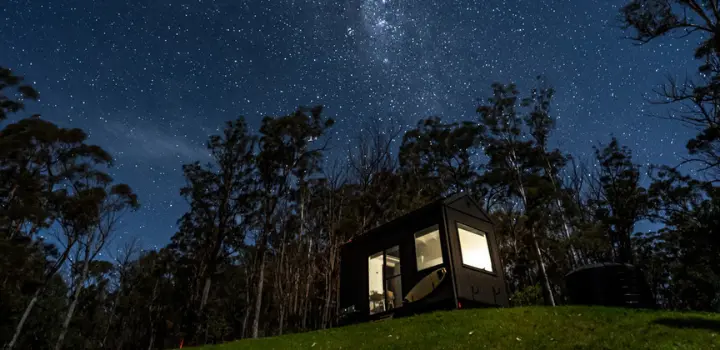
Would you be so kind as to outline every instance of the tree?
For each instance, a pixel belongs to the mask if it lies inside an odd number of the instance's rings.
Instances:
[[[259,332],[267,256],[272,240],[277,239],[280,229],[283,225],[282,213],[290,192],[293,188],[293,182],[316,174],[319,170],[319,162],[324,146],[317,148],[311,148],[311,144],[323,135],[327,129],[335,122],[331,119],[324,119],[321,115],[323,107],[317,106],[310,109],[300,108],[290,115],[276,118],[264,117],[260,130],[261,134],[257,159],[257,172],[259,208],[256,221],[259,226],[258,235],[255,239],[257,250],[257,258],[254,312],[252,326],[252,337],[257,339]]]
[[[133,287],[126,290],[118,306],[118,314],[122,315],[117,332],[113,339],[113,348],[124,349],[137,349],[139,344],[147,344],[147,349],[160,348],[167,347],[166,339],[173,339],[173,332],[178,328],[174,325],[180,322],[181,314],[178,310],[187,301],[183,296],[184,288],[177,288],[186,285],[180,270],[170,250],[164,248],[158,251],[150,251],[143,254],[133,263],[132,273],[128,276],[126,284]]]
[[[245,234],[248,228],[249,220],[248,215],[254,208],[251,177],[255,169],[254,153],[256,139],[250,135],[243,117],[226,124],[223,134],[211,136],[207,144],[207,148],[212,157],[212,162],[204,166],[197,162],[183,166],[183,171],[188,184],[179,192],[187,199],[190,209],[180,220],[180,231],[173,236],[171,247],[190,261],[196,273],[190,281],[192,293],[189,301],[192,308],[189,322],[199,324],[189,324],[191,335],[204,327],[202,317],[210,294],[213,278],[225,268],[229,258],[244,246]]]
[[[545,258],[552,258],[554,254],[541,247],[541,241],[549,242],[553,239],[550,233],[559,229],[559,223],[552,214],[564,209],[557,202],[561,195],[556,181],[557,173],[565,164],[566,158],[558,151],[547,151],[546,143],[551,127],[547,113],[552,92],[546,89],[533,92],[530,98],[521,99],[515,85],[492,84],[493,94],[485,104],[481,104],[477,109],[483,129],[482,142],[488,161],[483,170],[482,182],[490,188],[489,193],[500,192],[513,210],[518,210],[524,218],[526,238],[532,249],[546,304],[555,306],[555,301]]]
[[[116,283],[113,287],[113,292],[111,293],[112,301],[107,317],[105,329],[99,342],[99,346],[102,348],[106,346],[107,340],[112,328],[116,325],[117,310],[122,296],[128,294],[128,289],[131,290],[135,285],[128,284],[128,280],[133,273],[136,267],[134,263],[137,258],[140,251],[140,241],[136,238],[132,238],[127,241],[113,258],[115,265],[113,267],[114,277],[113,281]],[[122,322],[122,315],[120,315],[120,319],[118,323]]]
[[[169,245],[136,255],[131,247],[113,263],[98,257],[109,243],[124,211],[137,209],[137,197],[128,185],[118,184],[106,173],[113,157],[99,147],[88,144],[84,130],[61,128],[36,116],[11,123],[0,131],[0,341],[12,348],[75,348],[150,349],[214,343],[250,336],[280,334],[335,326],[339,312],[339,254],[342,243],[440,197],[461,191],[470,192],[492,215],[512,306],[562,303],[564,275],[579,264],[609,261],[630,262],[643,269],[660,304],[664,308],[720,311],[719,229],[720,193],[714,183],[683,175],[676,167],[664,166],[652,170],[647,190],[641,184],[641,167],[633,163],[631,151],[613,139],[595,152],[596,172],[553,146],[552,89],[541,80],[539,85],[522,95],[514,85],[493,84],[492,96],[477,107],[478,119],[448,122],[432,115],[404,134],[397,124],[364,123],[345,154],[327,153],[332,120],[323,117],[322,107],[300,108],[288,115],[264,118],[257,134],[240,118],[227,123],[222,132],[208,139],[209,164],[194,162],[182,167],[186,182],[179,192],[190,205]],[[703,43],[696,54],[705,60],[697,80],[660,90],[669,100],[689,103],[674,116],[701,128],[701,133],[687,145],[692,157],[712,171],[718,151],[716,94],[718,51],[713,39]],[[703,32],[714,38],[717,3],[674,0],[635,0],[624,9],[627,22],[640,33],[637,40],[646,41],[676,30]],[[10,71],[0,69],[0,119],[22,109],[24,101],[38,96]],[[635,223],[644,217],[665,226],[654,233],[633,233]],[[43,238],[47,233],[56,236],[53,245]],[[690,15],[679,15],[687,7]]]
[[[468,121],[460,123],[443,124],[439,117],[420,120],[416,128],[405,133],[399,154],[400,164],[404,171],[419,177],[418,181],[427,184],[419,191],[430,192],[426,196],[431,198],[458,192],[473,190],[478,181],[478,170],[472,161],[474,154],[478,153],[481,142],[480,136],[482,131],[481,125]]]
[[[108,299],[111,292],[112,276],[115,267],[112,262],[104,260],[95,260],[89,264],[86,280],[80,288],[77,305],[73,318],[69,327],[73,331],[69,331],[64,342],[69,348],[90,348],[97,347],[102,340],[103,329],[110,320],[108,310],[111,306]],[[77,268],[82,269],[79,265]]]
[[[81,129],[65,129],[36,117],[31,117],[6,126],[0,133],[0,204],[0,226],[5,237],[11,239],[21,237],[32,241],[40,229],[47,229],[54,223],[72,215],[73,207],[66,203],[75,199],[68,189],[84,179],[101,178],[105,175],[97,168],[111,164],[111,156],[100,147],[86,143],[87,136]],[[44,272],[36,283],[23,315],[18,321],[16,329],[8,347],[13,348],[20,337],[24,323],[43,292],[44,286],[51,281],[68,259],[70,252],[78,241],[74,237],[64,242],[66,245],[44,266]]]
[[[639,166],[633,163],[630,150],[626,147],[620,145],[615,137],[601,150],[595,147],[595,152],[598,165],[596,184],[597,196],[594,203],[596,210],[596,217],[603,225],[608,235],[610,247],[616,262],[633,264],[633,249],[631,243],[635,224],[645,216],[647,205],[647,192],[640,184],[641,179]]]
[[[322,182],[313,193],[309,207],[309,213],[315,213],[314,227],[309,225],[308,229],[319,233],[315,240],[317,246],[325,250],[318,253],[321,257],[315,265],[319,265],[324,268],[325,283],[324,300],[321,323],[321,329],[332,325],[338,312],[339,301],[340,269],[340,247],[353,232],[343,229],[342,221],[348,208],[348,197],[343,195],[347,180],[344,171],[334,166],[330,172],[325,174],[326,181]],[[309,311],[307,307],[303,309],[302,328],[306,327],[307,312]],[[308,281],[305,293],[305,299],[309,298],[310,285]],[[308,278],[312,275],[313,269],[308,272]],[[335,309],[330,308],[334,303]],[[312,251],[308,249],[308,256]]]
[[[6,119],[8,114],[18,112],[24,108],[24,99],[37,100],[39,95],[35,89],[31,86],[26,84],[22,84],[23,78],[14,74],[10,69],[0,66],[0,123]],[[10,95],[6,95],[5,89],[13,89]]]
[[[353,136],[352,141],[348,146],[346,162],[347,172],[344,176],[348,178],[342,191],[349,196],[348,224],[352,223],[352,227],[346,227],[351,237],[361,234],[387,220],[397,214],[398,208],[397,195],[401,181],[402,175],[398,173],[398,162],[392,153],[393,145],[401,133],[399,126],[393,121],[384,124],[376,120],[368,122],[364,122],[362,127]]]
[[[534,142],[534,154],[541,162],[544,173],[544,181],[548,181],[550,186],[548,193],[554,205],[554,212],[560,220],[552,220],[554,224],[558,225],[567,244],[568,258],[569,267],[575,267],[584,259],[573,246],[571,220],[568,216],[568,208],[562,203],[568,200],[567,196],[573,189],[563,188],[563,182],[560,178],[560,174],[567,164],[571,157],[557,149],[550,149],[550,136],[556,125],[555,119],[551,117],[551,109],[552,101],[555,91],[546,82],[542,76],[537,76],[538,86],[532,89],[530,96],[522,100],[522,106],[530,109],[523,119]]]
[[[711,311],[720,311],[720,261],[716,252],[720,247],[719,233],[720,193],[717,187],[681,174],[671,167],[663,166],[654,170],[652,183],[648,190],[650,214],[652,220],[665,225],[660,231],[643,234],[635,238],[635,250],[638,257],[638,264],[647,272],[650,285],[662,307],[676,309]]]
[[[26,237],[17,237],[13,239],[0,239],[0,343],[4,347],[12,340],[15,332],[18,336],[14,343],[24,348],[49,348],[53,345],[46,340],[54,338],[53,333],[60,321],[58,316],[62,313],[65,304],[66,286],[63,280],[57,276],[49,280],[45,280],[46,267],[52,264],[58,257],[58,253],[54,246],[46,243],[41,239],[33,240]],[[30,305],[35,311],[32,316],[28,313],[23,322],[23,333],[16,333],[17,327],[24,312]],[[42,287],[43,297],[39,299],[37,291]]]
[[[99,171],[92,171],[72,182],[72,196],[63,203],[63,216],[59,222],[63,235],[62,239],[69,247],[68,252],[73,255],[71,268],[72,292],[71,301],[55,346],[56,350],[61,349],[71,321],[79,300],[82,288],[89,275],[91,267],[97,266],[96,259],[111,239],[124,212],[139,208],[137,196],[127,184],[113,184],[113,179],[106,174]]]
[[[645,43],[678,32],[686,36],[698,33],[702,40],[695,50],[694,57],[703,61],[698,70],[699,74],[696,79],[687,79],[681,83],[672,79],[658,91],[662,100],[657,103],[672,103],[681,105],[679,109],[671,112],[671,117],[697,129],[699,133],[686,144],[691,157],[685,161],[699,164],[703,170],[707,170],[716,176],[715,181],[720,181],[720,37],[720,11],[716,0],[703,1],[689,0],[632,0],[620,10],[625,28],[634,30],[633,39],[640,43]]]

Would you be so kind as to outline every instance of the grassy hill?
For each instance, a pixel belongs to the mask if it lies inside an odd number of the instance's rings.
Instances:
[[[720,349],[720,315],[711,314],[629,310],[615,308],[570,306],[552,308],[538,307],[499,309],[465,310],[427,314],[413,317],[363,324],[320,331],[253,340],[243,340],[216,346],[209,346],[195,349],[221,350],[252,349],[487,349]]]

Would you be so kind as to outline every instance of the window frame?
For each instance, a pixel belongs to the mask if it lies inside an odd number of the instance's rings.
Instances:
[[[457,239],[458,245],[458,251],[460,255],[461,265],[465,268],[480,272],[494,276],[497,276],[497,267],[494,260],[493,256],[494,250],[492,246],[490,241],[488,232],[478,229],[466,224],[456,221],[455,224],[455,231]],[[466,264],[465,261],[462,246],[460,235],[460,228],[472,233],[482,235],[486,238],[489,257],[492,271]]]
[[[370,268],[369,263],[373,258],[373,257],[379,255],[377,254],[382,254],[382,264],[380,268],[381,281],[381,285],[385,306],[384,305],[385,310],[378,312],[373,313],[372,308],[369,309],[369,315],[374,315],[383,313],[388,311],[386,306],[387,302],[386,300],[385,281],[385,250],[381,250],[380,252],[376,252],[368,256],[368,286],[370,282]],[[368,307],[369,307],[370,297],[371,296],[370,292],[370,288],[367,289]]]
[[[413,243],[414,255],[416,266],[416,272],[426,271],[433,268],[437,268],[439,266],[444,266],[446,263],[446,259],[443,253],[442,234],[441,230],[439,225],[436,224],[416,232],[413,235]],[[438,231],[438,240],[440,245],[440,249],[441,257],[442,262],[438,264],[420,269],[417,261],[418,253],[416,241],[418,235],[422,235],[431,233],[434,231]]]
[[[384,306],[385,310],[373,313],[371,309],[368,314],[371,316],[389,312],[402,306],[403,305],[395,306],[392,309],[388,308],[388,282],[396,278],[400,279],[400,284],[401,294],[403,289],[402,282],[402,258],[400,258],[400,272],[395,275],[387,276],[385,272],[387,265],[387,252],[397,248],[398,257],[402,257],[401,248],[401,244],[390,246],[390,247],[368,255],[368,262],[371,257],[381,254],[383,258],[382,261],[381,273],[384,302]],[[370,296],[368,287],[367,295],[368,299]],[[368,284],[369,282],[369,272],[368,274]],[[368,273],[369,271],[369,265],[368,267]]]

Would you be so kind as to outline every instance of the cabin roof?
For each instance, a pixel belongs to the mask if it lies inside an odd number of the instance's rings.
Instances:
[[[484,216],[485,219],[492,223],[488,215],[483,211],[481,207],[472,197],[468,192],[459,192],[452,195],[439,198],[415,210],[408,212],[385,223],[377,226],[367,231],[362,235],[344,243],[343,246],[347,246],[353,244],[367,241],[371,239],[376,235],[381,232],[387,227],[397,225],[402,222],[408,220],[412,217],[418,215],[423,212],[429,211],[435,209],[435,208],[439,210],[443,205],[448,205],[460,199],[467,197],[481,212]]]

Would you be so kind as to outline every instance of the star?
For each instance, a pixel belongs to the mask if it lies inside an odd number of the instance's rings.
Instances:
[[[11,0],[0,11],[0,62],[32,81],[41,94],[41,100],[27,109],[62,125],[87,129],[93,141],[114,154],[117,164],[110,170],[116,180],[130,184],[140,196],[142,209],[126,218],[127,239],[136,234],[148,248],[165,245],[187,207],[178,192],[183,183],[182,164],[210,159],[205,147],[208,136],[220,132],[224,122],[243,114],[256,131],[263,116],[288,114],[299,105],[323,104],[327,115],[337,120],[330,133],[338,149],[347,149],[358,130],[372,121],[400,125],[405,132],[422,118],[437,115],[448,121],[473,120],[478,99],[487,99],[491,82],[515,83],[526,92],[541,73],[556,90],[552,111],[559,125],[551,141],[579,158],[592,156],[592,147],[616,134],[621,143],[631,146],[639,164],[674,163],[685,153],[684,142],[693,133],[671,122],[652,119],[646,115],[664,111],[645,102],[649,92],[677,67],[695,67],[698,62],[691,61],[692,39],[636,46],[618,39],[624,32],[612,24],[623,1],[590,0],[559,5],[549,0],[531,2],[358,0],[346,2],[302,0],[257,1],[233,7],[217,1],[190,2],[183,4],[131,0],[94,6],[80,2],[73,6]],[[328,161],[347,156],[341,152],[326,155]]]

